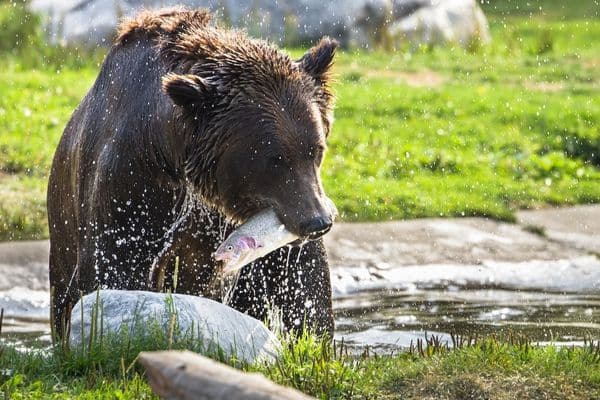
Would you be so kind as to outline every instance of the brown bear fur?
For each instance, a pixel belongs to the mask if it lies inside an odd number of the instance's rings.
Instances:
[[[326,255],[319,236],[330,228],[335,210],[322,189],[319,172],[332,122],[333,96],[329,87],[329,73],[337,43],[326,38],[296,61],[267,43],[247,37],[244,33],[211,25],[208,12],[171,9],[145,12],[122,24],[115,42],[103,64],[97,80],[70,119],[56,152],[49,181],[48,204],[51,246],[50,267],[54,332],[62,336],[69,310],[81,295],[99,288],[158,290],[172,288],[174,257],[180,258],[177,292],[208,296],[220,277],[219,268],[210,255],[232,228],[229,222],[240,223],[266,207],[272,207],[289,230],[311,240],[301,248],[281,249],[244,268],[229,304],[262,320],[270,308],[281,310],[286,329],[310,327],[321,333],[333,333],[330,281]]]

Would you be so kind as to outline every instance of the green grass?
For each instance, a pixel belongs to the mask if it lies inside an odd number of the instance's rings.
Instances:
[[[45,237],[47,233],[45,206],[46,181],[53,154],[63,129],[71,113],[87,89],[97,73],[96,69],[90,68],[74,70],[66,69],[59,72],[44,70],[20,70],[15,66],[10,66],[3,73],[4,79],[0,80],[0,171],[0,240]]]
[[[600,86],[600,21],[595,0],[587,0],[568,7],[556,0],[522,2],[491,0],[483,5],[490,18],[494,43],[471,52],[456,48],[408,50],[402,47],[391,53],[341,52],[336,63],[338,101],[336,119],[323,172],[324,185],[339,208],[343,221],[382,220],[436,216],[485,216],[506,220],[514,220],[514,211],[521,208],[600,202],[600,104],[597,100]],[[4,78],[0,83],[0,193],[0,239],[44,238],[48,234],[43,209],[46,178],[54,149],[68,118],[97,75],[100,52],[81,51],[40,46],[34,17],[28,17],[23,40],[6,51],[0,63]],[[1,17],[15,12],[13,6],[0,4],[0,25],[9,25],[10,18]]]
[[[598,6],[598,2],[593,0],[581,1],[574,3],[562,0],[483,0],[479,2],[482,6],[484,11],[487,16],[496,17],[520,18],[527,17],[541,17],[562,20],[592,18],[596,18],[600,17],[600,11]]]
[[[277,383],[292,387],[321,399],[524,399],[590,399],[600,397],[600,344],[590,344],[582,348],[535,347],[523,341],[489,338],[452,350],[437,346],[394,355],[375,355],[366,353],[360,356],[349,355],[345,346],[322,341],[308,334],[295,341],[288,341],[278,361],[273,364],[244,365],[234,360],[216,356],[218,360],[247,371],[260,372]],[[139,351],[171,348],[185,348],[182,344],[168,346],[164,333],[157,339],[122,336],[120,341],[108,340],[96,343],[93,349],[67,349],[58,347],[43,351],[22,352],[6,345],[0,348],[0,395],[7,399],[51,398],[56,399],[94,399],[98,398],[123,399],[155,398],[145,380],[144,372],[134,361]]]

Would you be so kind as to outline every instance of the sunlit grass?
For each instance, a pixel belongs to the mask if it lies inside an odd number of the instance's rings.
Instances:
[[[72,112],[91,85],[97,73],[96,68],[53,70],[23,70],[14,67],[3,71],[3,78],[0,82],[0,131],[0,169],[6,173],[43,177],[46,176],[61,134]]]
[[[0,173],[0,240],[12,240],[27,239],[47,235],[47,231],[45,193],[45,181],[39,178],[33,177],[14,175],[4,175]]]
[[[449,350],[443,343],[420,352],[416,350],[389,355],[378,355],[367,352],[361,355],[354,355],[341,343],[331,343],[306,333],[301,338],[286,338],[283,352],[275,363],[247,365],[212,354],[220,361],[251,372],[260,372],[277,383],[295,388],[320,399],[493,399],[590,399],[600,397],[600,343],[588,343],[585,347],[562,348],[552,346],[536,347],[522,339],[518,341],[494,338],[480,339],[473,343]],[[68,350],[60,346],[40,351],[21,352],[8,345],[0,345],[0,394],[11,399],[31,398],[82,399],[95,398],[128,399],[155,398],[145,380],[144,373],[134,360],[140,351],[190,347],[197,348],[196,344],[183,342],[168,346],[167,334],[155,332],[153,336],[147,337],[122,335],[96,342],[92,351],[87,347]]]

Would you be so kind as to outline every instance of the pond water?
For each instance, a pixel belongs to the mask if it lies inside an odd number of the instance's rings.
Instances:
[[[333,266],[332,273],[336,322],[336,338],[355,348],[367,346],[378,352],[389,352],[404,349],[427,335],[438,335],[442,340],[451,343],[449,335],[480,336],[492,334],[526,334],[533,342],[544,343],[552,342],[561,345],[579,345],[587,338],[600,339],[600,259],[590,256],[572,260],[546,261],[522,263],[491,263],[480,265],[430,265],[397,267]],[[48,307],[48,293],[44,286],[46,267],[43,263],[32,263],[26,267],[0,265],[0,306],[4,311],[0,340],[15,342],[25,345],[35,340],[49,342]]]
[[[579,345],[589,338],[600,339],[600,260],[592,256],[563,260],[518,262],[485,262],[479,265],[434,265],[383,267],[367,266],[341,267],[333,270],[332,277],[335,295],[336,325],[336,337],[353,346],[368,345],[386,352],[408,347],[427,334],[437,336],[451,344],[450,334],[475,337],[491,335],[524,335],[534,342],[542,344],[552,342],[561,345]]]
[[[425,333],[436,335],[451,344],[450,333],[466,336],[480,336],[494,334],[524,334],[533,341],[541,343],[552,342],[565,345],[581,344],[585,338],[600,338],[600,295],[501,288],[474,288],[462,289],[455,286],[432,288],[413,288],[405,290],[381,290],[356,293],[351,296],[336,298],[337,339],[343,338],[346,343],[359,346],[367,344],[386,351],[406,347],[424,337]]]

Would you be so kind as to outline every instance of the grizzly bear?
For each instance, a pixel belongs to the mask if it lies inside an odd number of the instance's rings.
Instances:
[[[301,238],[295,245],[280,249],[243,268],[227,304],[263,321],[272,309],[279,310],[285,330],[310,328],[321,334],[332,334],[333,326],[330,279],[326,253],[320,237],[330,229],[336,209],[325,195],[320,179],[320,168],[332,122],[333,96],[329,86],[330,70],[337,43],[325,37],[297,61],[265,41],[252,39],[240,31],[218,28],[204,10],[171,9],[145,12],[122,24],[95,82],[68,122],[54,157],[48,187],[48,210],[51,242],[49,271],[54,335],[63,336],[71,309],[80,296],[100,288],[139,290],[175,290],[179,293],[210,296],[221,273],[211,254],[233,227],[266,208],[273,208],[287,229]],[[177,282],[173,282],[176,257],[178,264]]]

